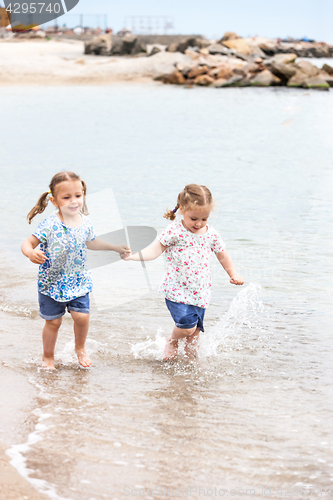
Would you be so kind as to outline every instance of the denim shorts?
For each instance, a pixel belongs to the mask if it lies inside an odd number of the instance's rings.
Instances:
[[[204,333],[203,321],[205,313],[205,309],[197,306],[186,304],[173,302],[167,299],[165,299],[167,307],[177,327],[183,329],[190,329],[196,326]]]
[[[89,293],[81,297],[78,297],[70,301],[65,302],[61,302],[57,301],[50,297],[39,292],[38,294],[39,306],[39,314],[43,319],[48,320],[52,320],[57,319],[61,317],[65,314],[66,310],[71,311],[79,312],[89,314],[90,310],[89,306],[90,304],[89,297]]]

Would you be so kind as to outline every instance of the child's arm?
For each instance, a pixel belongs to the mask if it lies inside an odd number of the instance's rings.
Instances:
[[[242,277],[238,275],[234,264],[231,258],[228,253],[224,250],[224,251],[216,253],[216,256],[222,266],[229,276],[230,278],[230,283],[232,284],[239,285],[243,285],[244,281]]]
[[[118,254],[129,253],[130,249],[125,244],[119,245],[114,245],[107,242],[99,238],[97,238],[92,241],[87,241],[86,244],[87,248],[91,250],[101,250],[114,251],[120,253]]]
[[[40,250],[35,248],[40,244],[40,242],[36,236],[32,235],[29,238],[24,241],[21,247],[21,250],[23,254],[31,260],[31,262],[38,264],[42,264],[45,262],[46,258],[45,253]]]
[[[128,260],[137,261],[148,261],[153,260],[157,258],[164,252],[167,247],[161,244],[159,240],[156,240],[151,246],[147,247],[140,252],[138,252],[132,255],[127,255],[123,257],[122,256],[123,260],[130,261]]]

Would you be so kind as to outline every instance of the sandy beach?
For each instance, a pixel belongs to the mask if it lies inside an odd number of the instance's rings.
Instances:
[[[9,463],[10,459],[5,452],[6,448],[0,443],[0,479],[1,477],[0,486],[0,500],[45,500],[46,497],[37,492]]]
[[[35,40],[27,41],[13,40],[9,41],[3,40],[0,44],[0,85],[103,85],[118,82],[134,81],[139,82],[151,81],[153,77],[163,73],[170,73],[174,68],[174,63],[187,61],[188,57],[183,54],[162,52],[151,57],[116,57],[84,55],[84,45],[83,41],[67,40],[62,41],[58,40]]]

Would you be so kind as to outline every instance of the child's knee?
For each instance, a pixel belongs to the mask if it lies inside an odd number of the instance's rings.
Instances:
[[[85,313],[80,313],[71,311],[71,313],[74,323],[79,327],[83,327],[90,323],[89,322],[90,315]]]
[[[62,317],[51,320],[46,320],[46,325],[50,328],[54,330],[58,330],[60,327],[62,323]]]
[[[182,329],[182,331],[186,336],[190,336],[194,334],[197,328],[197,326],[194,327],[189,329]]]

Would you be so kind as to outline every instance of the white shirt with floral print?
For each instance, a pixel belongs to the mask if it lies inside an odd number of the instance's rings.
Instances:
[[[158,238],[162,245],[166,246],[165,254],[167,263],[167,270],[159,289],[169,301],[193,305],[204,308],[208,306],[210,298],[212,282],[211,281],[210,260],[214,253],[218,253],[224,250],[225,246],[223,241],[219,235],[211,226],[207,225],[207,230],[205,234],[198,235],[186,230],[180,221],[174,221],[164,230]]]

